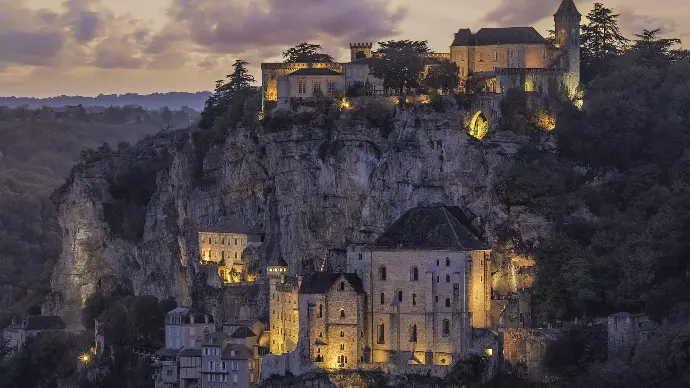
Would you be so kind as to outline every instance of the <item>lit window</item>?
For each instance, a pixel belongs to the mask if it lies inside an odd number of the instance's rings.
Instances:
[[[344,344],[340,344],[340,350],[343,351],[345,350],[345,346]]]

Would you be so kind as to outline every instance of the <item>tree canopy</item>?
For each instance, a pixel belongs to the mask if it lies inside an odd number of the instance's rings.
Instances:
[[[607,61],[621,54],[625,50],[628,40],[621,34],[618,22],[619,14],[614,14],[612,9],[606,7],[601,3],[595,3],[594,6],[587,16],[589,23],[582,25],[581,45],[582,75],[584,83],[588,83],[593,78],[594,74],[606,72]]]
[[[373,76],[383,80],[383,85],[385,89],[392,89],[401,94],[407,89],[419,86],[422,72],[424,68],[424,54],[429,51],[426,41],[415,41],[403,40],[395,41],[391,40],[386,42],[379,42],[378,58],[370,64],[370,71]]]
[[[459,84],[460,70],[456,63],[449,60],[441,60],[440,63],[429,65],[428,70],[422,82],[423,85],[429,88],[436,89],[441,89],[445,94],[458,88]]]
[[[333,62],[333,57],[322,52],[322,48],[320,45],[303,42],[294,47],[287,49],[282,55],[285,63],[312,62]]]

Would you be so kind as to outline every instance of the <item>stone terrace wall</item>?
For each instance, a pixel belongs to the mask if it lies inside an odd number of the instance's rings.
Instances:
[[[548,374],[543,365],[544,360],[548,343],[556,339],[562,334],[562,330],[556,329],[505,329],[502,331],[503,337],[503,354],[506,372],[530,381],[547,382],[554,381],[555,377]]]

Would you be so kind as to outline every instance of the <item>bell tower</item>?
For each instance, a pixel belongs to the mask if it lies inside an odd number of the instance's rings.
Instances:
[[[580,36],[580,24],[582,16],[577,9],[573,0],[562,0],[561,4],[554,16],[555,28],[556,46],[560,49],[565,51],[564,60],[561,66],[568,70],[564,85],[569,89],[569,94],[572,95],[579,89],[580,81],[580,47],[581,43]]]

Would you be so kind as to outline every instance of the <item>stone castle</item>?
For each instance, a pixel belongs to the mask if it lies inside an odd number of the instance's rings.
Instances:
[[[415,373],[426,372],[440,374],[455,361],[470,354],[492,354],[498,339],[489,329],[492,325],[490,314],[491,295],[490,284],[491,266],[490,251],[461,209],[456,207],[435,206],[414,208],[406,213],[370,245],[352,246],[348,249],[345,272],[317,272],[303,278],[289,276],[285,261],[271,263],[268,268],[270,279],[269,322],[271,355],[264,357],[263,377],[290,372],[296,375],[312,370],[353,369],[380,369],[400,373]]]
[[[474,33],[468,29],[460,29],[455,35],[448,53],[428,53],[428,59],[443,59],[450,60],[458,65],[460,72],[460,86],[471,76],[481,77],[489,93],[502,94],[511,89],[555,95],[563,93],[572,98],[579,91],[580,69],[580,27],[581,15],[572,0],[563,0],[554,16],[555,30],[555,41],[548,41],[532,27],[484,28]],[[318,94],[330,95],[337,90],[342,91],[356,82],[369,83],[372,95],[390,95],[393,91],[383,90],[383,82],[370,74],[369,65],[375,55],[372,43],[351,43],[350,48],[350,63],[261,63],[263,102],[274,101],[282,108],[288,108],[291,100],[312,98]]]

